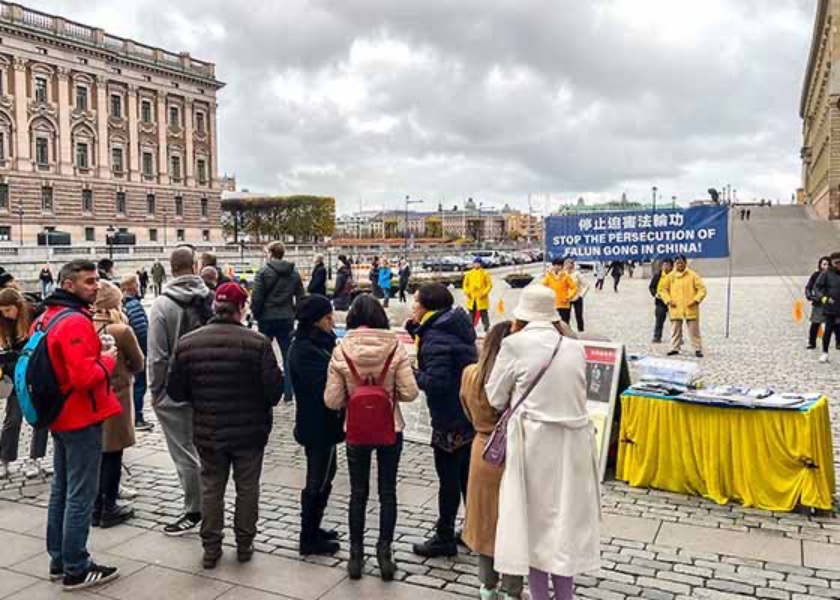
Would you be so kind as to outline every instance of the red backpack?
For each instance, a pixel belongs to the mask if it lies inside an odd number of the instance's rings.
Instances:
[[[341,350],[347,363],[355,388],[349,397],[347,407],[346,434],[346,442],[351,445],[364,446],[387,446],[395,444],[397,439],[394,423],[395,402],[384,386],[385,380],[396,351],[396,347],[390,353],[378,378],[374,380],[372,376],[367,376],[364,380],[359,374],[354,364],[345,351]]]

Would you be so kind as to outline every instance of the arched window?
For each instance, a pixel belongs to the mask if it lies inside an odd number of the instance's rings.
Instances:
[[[91,169],[94,165],[95,149],[96,138],[95,133],[89,125],[83,123],[78,125],[73,129],[72,136],[72,141],[74,153],[74,164],[76,169],[84,171]]]
[[[48,170],[55,164],[56,158],[56,149],[57,125],[50,119],[44,116],[35,118],[31,123],[30,128],[31,152],[38,170]]]

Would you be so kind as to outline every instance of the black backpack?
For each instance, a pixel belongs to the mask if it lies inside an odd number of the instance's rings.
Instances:
[[[213,315],[212,306],[212,295],[202,298],[198,296],[192,296],[191,300],[187,302],[182,301],[165,292],[165,296],[181,308],[182,313],[178,335],[178,339],[190,332],[195,330],[205,325]]]

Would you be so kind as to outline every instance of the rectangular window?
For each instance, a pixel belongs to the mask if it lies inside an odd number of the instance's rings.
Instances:
[[[0,226],[0,241],[11,241],[11,226]]]
[[[202,230],[202,239],[205,243],[210,241],[210,231],[209,229],[206,229]]]
[[[209,203],[207,198],[201,198],[200,203],[200,213],[202,218],[208,218],[209,214]]]
[[[4,161],[6,157],[6,153],[5,144],[6,140],[4,132],[0,132],[0,162]]]
[[[35,77],[35,101],[41,103],[47,103],[47,79],[44,77]]]
[[[206,184],[207,182],[206,161],[200,158],[197,162],[197,170],[198,180],[200,184]]]
[[[53,212],[53,189],[47,185],[42,188],[42,212],[46,212],[50,213]]]
[[[175,215],[178,217],[183,217],[183,196],[175,196]]]
[[[6,87],[5,84],[6,72],[4,71],[0,71],[0,96],[5,95],[5,91]]]
[[[86,169],[89,167],[88,158],[88,143],[78,143],[77,148],[76,159],[77,167],[81,169]]]
[[[177,180],[181,180],[181,158],[178,156],[170,156],[171,166],[171,175],[173,179]]]
[[[83,86],[76,86],[76,109],[80,111],[88,111],[88,91],[87,87]]]
[[[197,112],[195,117],[196,121],[196,130],[200,133],[205,133],[205,117],[203,112]]]
[[[157,242],[158,240],[158,230],[155,228],[150,228],[148,232],[149,234],[149,241],[152,242]]]
[[[6,183],[2,183],[0,186],[0,210],[9,210],[9,185]]]
[[[176,238],[178,242],[184,242],[185,240],[185,230],[183,229],[177,229],[176,232]]]
[[[152,103],[148,100],[143,100],[141,103],[141,118],[142,122],[147,123],[152,123]]]
[[[85,241],[88,242],[95,242],[95,228],[93,227],[85,227]]]
[[[115,200],[116,207],[116,213],[119,215],[125,215],[126,211],[126,197],[125,192],[116,192],[116,202]]]
[[[49,139],[42,137],[36,138],[36,163],[40,166],[49,166]]]
[[[116,147],[112,149],[112,168],[114,172],[121,173],[123,172],[124,165],[123,164],[123,148]]]
[[[88,189],[84,189],[82,192],[82,211],[86,213],[92,213],[93,209],[93,195],[92,190]]]
[[[111,115],[115,118],[122,118],[122,97],[117,94],[111,94]]]
[[[153,169],[153,157],[152,153],[148,152],[143,152],[143,176],[151,176],[154,174]]]
[[[147,215],[154,215],[156,211],[156,200],[154,194],[147,194]]]
[[[178,107],[172,105],[169,109],[169,125],[174,127],[180,125],[179,112]]]

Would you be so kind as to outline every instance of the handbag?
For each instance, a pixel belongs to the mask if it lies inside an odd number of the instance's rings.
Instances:
[[[500,417],[488,439],[481,456],[486,462],[495,467],[501,467],[505,465],[507,441],[507,426],[511,417],[527,398],[545,374],[557,355],[563,339],[561,334],[553,351],[552,355],[515,405],[508,407]]]

